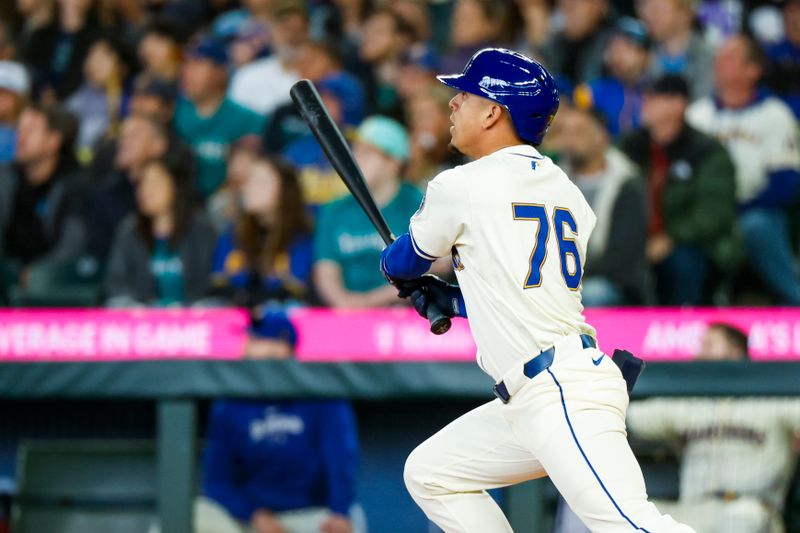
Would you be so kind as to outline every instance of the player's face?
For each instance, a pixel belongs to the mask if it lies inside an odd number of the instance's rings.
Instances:
[[[450,118],[452,125],[450,129],[451,138],[450,148],[469,156],[483,130],[483,124],[488,108],[492,105],[489,100],[462,91],[452,98],[449,104],[451,112]]]
[[[697,360],[719,361],[724,360],[739,360],[743,358],[743,355],[739,353],[741,351],[729,341],[724,332],[717,328],[712,327],[707,330],[702,339],[700,350],[696,356]]]

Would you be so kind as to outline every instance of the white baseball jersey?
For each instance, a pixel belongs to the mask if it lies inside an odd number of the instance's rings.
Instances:
[[[655,399],[632,403],[628,410],[627,423],[631,432],[641,438],[676,441],[683,443],[680,500],[689,502],[711,497],[719,493],[731,492],[741,496],[761,499],[773,508],[780,509],[795,465],[793,446],[800,433],[800,400],[777,398],[688,398],[684,399]]]
[[[442,172],[428,184],[425,200],[410,222],[410,233],[416,252],[425,258],[434,259],[452,254],[457,278],[464,296],[472,332],[478,348],[477,360],[482,369],[497,380],[522,360],[528,360],[563,336],[578,333],[596,334],[582,316],[580,282],[585,263],[587,244],[597,219],[580,191],[554,163],[530,145],[506,147],[466,165]]]
[[[798,146],[797,124],[790,109],[777,98],[768,97],[744,109],[724,109],[717,106],[712,98],[704,98],[691,105],[687,111],[687,120],[689,124],[701,131],[716,138],[728,149],[736,168],[737,197],[740,202],[746,202],[758,196],[768,184],[768,174],[772,171],[786,169],[800,169],[800,150]]]

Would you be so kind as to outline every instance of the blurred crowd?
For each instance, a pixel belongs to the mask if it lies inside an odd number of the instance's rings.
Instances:
[[[295,334],[282,313],[288,306],[312,304],[355,308],[403,305],[376,269],[382,242],[342,184],[291,103],[288,88],[301,77],[314,81],[334,119],[346,132],[370,188],[395,234],[401,234],[421,201],[427,180],[464,159],[449,149],[449,90],[436,81],[436,73],[460,72],[473,52],[488,45],[508,47],[537,57],[557,76],[562,108],[540,150],[557,161],[581,189],[598,215],[583,284],[586,305],[800,305],[800,238],[798,121],[800,110],[800,0],[755,3],[711,0],[636,0],[633,4],[603,0],[134,0],[16,0],[0,7],[0,298],[7,305],[72,305],[151,306],[236,304],[254,309],[252,355],[288,355]]]

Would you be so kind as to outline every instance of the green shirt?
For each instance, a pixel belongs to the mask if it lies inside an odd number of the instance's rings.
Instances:
[[[191,147],[195,157],[197,181],[197,187],[204,197],[210,196],[225,179],[228,153],[230,145],[243,136],[249,134],[261,134],[264,127],[264,119],[259,115],[225,98],[214,114],[206,117],[199,116],[193,103],[183,98],[178,101],[175,114],[174,123],[177,134]]]
[[[351,195],[322,206],[318,217],[314,243],[316,260],[329,260],[340,264],[345,287],[350,291],[365,292],[374,289],[386,283],[379,269],[380,253],[385,246],[381,238],[355,199]],[[397,235],[407,232],[410,218],[418,208],[422,199],[422,192],[408,184],[402,184],[393,200],[380,210],[393,233]]]
[[[184,299],[184,285],[182,260],[170,247],[168,241],[164,239],[157,239],[151,257],[150,265],[152,273],[155,278],[158,297],[158,305],[166,306],[183,303]]]

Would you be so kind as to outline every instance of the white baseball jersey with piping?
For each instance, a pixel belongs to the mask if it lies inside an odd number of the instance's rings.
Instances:
[[[616,364],[589,343],[595,332],[583,319],[580,286],[589,237],[596,219],[579,190],[554,163],[528,144],[504,148],[466,165],[443,172],[428,185],[425,202],[409,225],[416,254],[429,259],[452,255],[477,346],[479,365],[498,382],[503,381],[511,398],[507,404],[497,399],[464,415],[419,446],[406,461],[405,478],[409,491],[428,517],[448,533],[491,533],[512,531],[508,521],[486,490],[548,475],[571,507],[594,533],[643,531],[653,533],[694,531],[662,514],[648,501],[641,471],[626,441],[625,418],[628,401],[627,387]],[[552,347],[552,363],[529,378],[522,369],[526,362]]]

